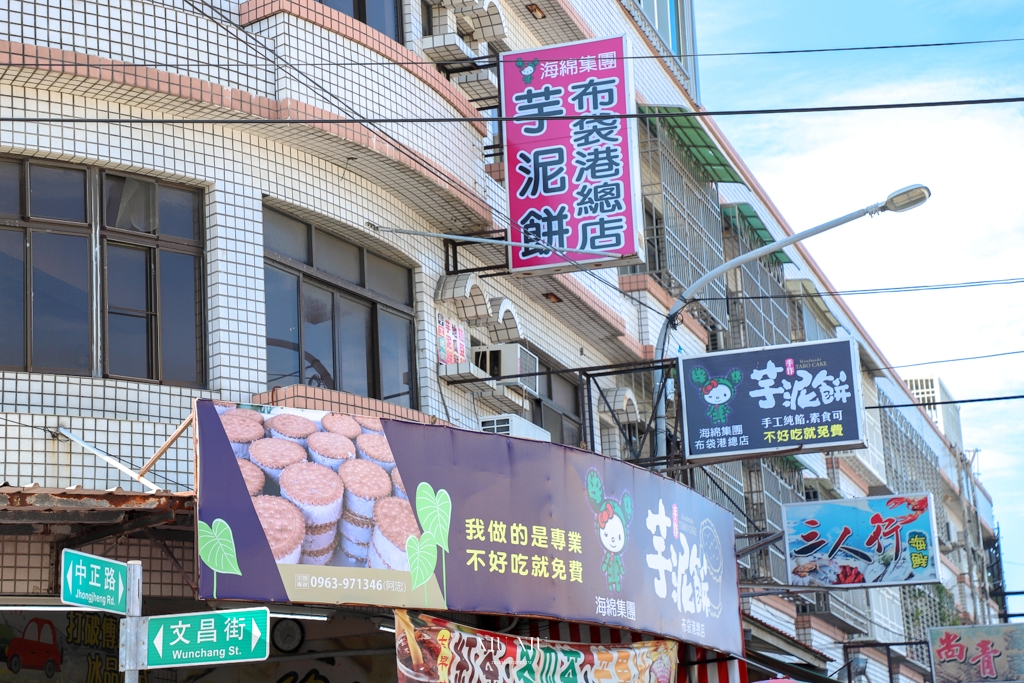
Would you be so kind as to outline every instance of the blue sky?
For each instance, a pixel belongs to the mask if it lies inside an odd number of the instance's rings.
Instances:
[[[804,243],[838,289],[932,284],[1024,276],[1024,210],[1021,186],[1024,175],[1024,104],[939,109],[718,118],[718,123],[795,229],[803,230],[884,198],[889,192],[912,183],[929,184],[934,196],[926,205],[910,213],[862,219]],[[977,46],[778,56],[708,57],[700,59],[701,101],[710,110],[764,108],[1024,96],[1024,42]],[[767,3],[744,0],[695,0],[698,53],[1024,38],[1024,14],[1019,0],[828,3],[801,1]],[[893,365],[1024,350],[1024,284],[945,291],[848,297],[847,301]],[[982,481],[994,497],[1010,590],[1024,590],[1024,411],[1024,400],[962,406],[965,447],[978,448]],[[939,374],[957,398],[1024,394],[1024,356],[941,364],[905,370]],[[1010,611],[1024,612],[1024,597],[1011,599]]]

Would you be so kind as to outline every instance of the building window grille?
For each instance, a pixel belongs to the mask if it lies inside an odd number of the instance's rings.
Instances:
[[[641,118],[638,123],[642,192],[647,240],[647,263],[627,268],[624,272],[647,272],[669,292],[678,296],[691,283],[724,262],[722,234],[722,219],[717,187],[690,152],[685,149],[658,118]],[[725,279],[719,278],[697,293],[699,301],[690,309],[710,332],[726,329],[728,325]]]
[[[205,382],[201,192],[132,176],[105,173],[93,168],[4,158],[0,162],[0,213],[6,218],[0,232],[0,311],[6,323],[0,331],[0,366],[9,369],[79,375],[91,375],[98,354],[103,376],[199,387]],[[94,333],[93,318],[100,315],[100,335]],[[93,272],[98,265],[99,281]]]
[[[733,349],[762,347],[789,343],[791,334],[788,299],[782,262],[773,253],[730,270],[727,276],[730,345]],[[733,207],[725,207],[723,211],[723,228],[724,256],[727,261],[759,248],[764,245],[741,213]]]
[[[804,296],[802,290],[797,286],[790,287],[791,283],[786,284],[792,295],[789,301],[789,317],[791,329],[791,341],[796,342],[828,340],[835,338],[835,327],[819,316],[813,303],[814,299]]]
[[[416,408],[412,291],[410,270],[302,221],[264,207],[265,294],[267,315],[267,389],[300,383],[384,400],[405,407]]]
[[[791,457],[743,461],[744,495],[747,518],[752,521],[757,530],[772,533],[782,531],[782,505],[804,501],[805,491],[801,465]],[[788,583],[786,560],[777,544],[750,554],[750,567],[743,570],[744,580],[767,581],[784,584]]]

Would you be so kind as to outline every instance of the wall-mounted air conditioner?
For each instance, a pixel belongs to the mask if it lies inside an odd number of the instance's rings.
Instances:
[[[539,372],[539,360],[537,356],[519,344],[513,343],[508,343],[473,348],[474,358],[474,363],[494,378],[534,373]],[[531,376],[498,380],[498,384],[509,386],[537,396],[540,377],[535,375]]]
[[[504,414],[500,415],[481,418],[481,429],[485,432],[550,442],[552,437],[548,431],[515,414]]]

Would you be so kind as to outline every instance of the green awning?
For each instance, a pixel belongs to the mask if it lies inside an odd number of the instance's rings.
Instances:
[[[737,204],[730,204],[722,206],[723,211],[734,211],[741,215],[761,242],[762,246],[774,243],[775,239],[759,217],[754,207],[748,203],[739,203]],[[792,263],[791,259],[786,255],[784,251],[780,250],[772,253],[781,263]]]
[[[682,107],[666,106],[650,106],[638,105],[639,114],[655,113],[661,115],[660,119],[673,133],[680,143],[691,151],[714,182],[746,183],[695,116],[673,116],[673,114],[684,114],[690,111]]]

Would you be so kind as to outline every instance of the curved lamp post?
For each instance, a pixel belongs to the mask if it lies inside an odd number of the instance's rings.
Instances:
[[[785,247],[867,215],[875,215],[886,211],[903,212],[917,207],[926,202],[932,193],[925,185],[912,185],[890,194],[885,201],[874,204],[818,226],[790,236],[741,255],[712,270],[689,286],[676,300],[667,315],[660,331],[654,357],[657,361],[664,357],[669,331],[674,325],[674,321],[684,307],[692,301],[696,293],[715,279],[738,266],[779,250]],[[657,450],[656,457],[664,457],[667,452],[665,421],[665,399],[663,391],[655,410],[655,426]],[[662,380],[662,370],[655,372],[654,387],[659,386]],[[678,391],[682,391],[682,378]]]

